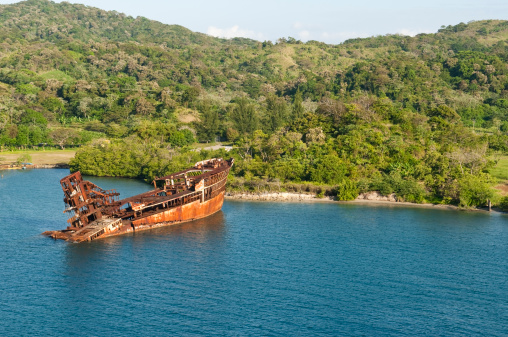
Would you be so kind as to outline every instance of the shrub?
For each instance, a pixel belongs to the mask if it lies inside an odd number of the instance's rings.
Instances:
[[[342,201],[355,200],[359,193],[358,187],[356,182],[352,180],[346,179],[341,182],[336,188],[336,195],[338,200]]]
[[[426,194],[425,190],[417,181],[412,178],[402,178],[398,172],[395,172],[389,175],[384,175],[374,180],[371,184],[371,190],[379,191],[383,195],[389,195],[394,192],[398,197],[400,197],[406,201],[420,203],[424,201]]]
[[[502,197],[499,203],[499,206],[502,211],[507,212],[508,212],[508,196],[503,196],[505,197]]]
[[[465,174],[458,182],[458,189],[459,205],[463,207],[469,207],[482,206],[486,204],[488,200],[493,198],[494,194],[487,181],[481,177]]]
[[[18,157],[16,161],[16,164],[19,165],[23,163],[27,163],[32,161],[32,157],[27,153],[25,153]]]
[[[311,181],[320,183],[331,184],[338,183],[343,181],[348,171],[347,165],[339,158],[335,156],[329,155],[325,155],[316,162],[314,167],[310,167],[310,177]]]
[[[406,180],[401,182],[396,193],[404,198],[405,201],[417,203],[422,203],[424,200],[426,194],[424,189],[417,182],[413,180]]]

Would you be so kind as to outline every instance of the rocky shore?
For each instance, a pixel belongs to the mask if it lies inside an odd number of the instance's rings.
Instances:
[[[260,193],[238,192],[227,192],[225,197],[229,199],[244,200],[271,201],[304,201],[308,202],[335,201],[337,200],[333,197],[324,196],[320,198],[313,194],[290,192],[264,192]],[[392,194],[385,196],[381,195],[379,192],[374,191],[360,194],[355,201],[359,201],[370,202],[374,201],[379,202],[397,202],[396,195]]]
[[[328,197],[319,198],[312,194],[281,192],[257,193],[235,192],[226,192],[225,199],[242,200],[266,201],[289,202],[325,202],[334,201],[334,198]]]
[[[370,192],[362,193],[355,199],[361,201],[361,200],[368,201],[380,201],[393,202],[397,202],[397,199],[395,194],[393,193],[387,196],[382,195],[378,192],[376,191],[372,191]]]
[[[65,163],[61,163],[63,164],[49,164],[33,165],[34,167],[32,168],[43,169],[59,168],[68,169],[69,167],[69,165]]]
[[[360,194],[355,200],[349,201],[338,201],[332,197],[327,197],[319,198],[312,194],[283,192],[267,192],[259,193],[237,192],[226,192],[225,198],[231,200],[259,201],[286,202],[334,202],[348,204],[365,204],[374,205],[399,206],[441,209],[475,211],[488,211],[488,208],[480,208],[464,209],[454,205],[436,204],[432,204],[428,203],[424,204],[420,204],[408,202],[398,201],[395,194],[385,196],[375,191]]]

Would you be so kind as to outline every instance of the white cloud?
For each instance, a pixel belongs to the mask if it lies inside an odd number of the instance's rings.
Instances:
[[[413,30],[404,28],[404,29],[399,30],[397,33],[401,35],[409,36],[413,37],[419,34],[424,33],[432,33],[432,31],[426,30]]]
[[[365,33],[351,32],[321,32],[320,37],[324,42],[331,43],[339,43],[349,39],[356,38],[365,38],[370,36],[371,35]]]
[[[322,25],[314,25],[304,24],[300,22],[294,22],[292,28],[298,32],[294,32],[298,38],[304,42],[311,40],[315,40],[320,41],[327,43],[339,43],[352,38],[362,38],[372,36],[365,33],[353,32],[355,31],[338,32],[324,31]]]
[[[260,41],[264,39],[263,33],[258,33],[254,31],[242,29],[237,25],[232,26],[234,27],[226,28],[220,28],[212,26],[209,26],[207,30],[207,34],[213,36],[217,37],[230,39],[236,37],[242,37],[260,40]]]
[[[294,23],[293,24],[293,28],[296,29],[301,29],[305,26],[300,22],[296,22]]]
[[[310,39],[311,35],[311,33],[309,31],[305,30],[298,32],[299,39],[304,40],[302,41],[306,41]]]

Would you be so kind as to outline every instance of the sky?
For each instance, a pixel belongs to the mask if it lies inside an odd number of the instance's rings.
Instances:
[[[269,40],[273,42],[282,37],[292,37],[301,41],[315,40],[333,44],[340,43],[348,39],[390,34],[400,34],[413,36],[419,33],[435,33],[443,25],[447,26],[474,20],[495,19],[508,20],[508,0],[386,0],[382,1],[376,0],[258,0],[254,1],[210,0],[167,0],[163,1],[149,0],[70,0],[71,3],[79,3],[107,10],[115,10],[134,17],[141,16],[168,24],[177,24],[194,31],[225,38],[246,37],[261,41]],[[0,0],[0,4],[17,2]]]

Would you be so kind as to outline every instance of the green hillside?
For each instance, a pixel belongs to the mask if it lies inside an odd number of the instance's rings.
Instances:
[[[197,143],[219,139],[235,144],[232,155],[238,158],[231,187],[259,189],[301,183],[324,186],[343,199],[349,199],[364,191],[379,190],[384,194],[395,193],[401,200],[447,202],[468,206],[481,204],[495,195],[491,187],[497,182],[488,173],[495,163],[487,159],[508,152],[508,21],[487,20],[444,27],[434,34],[421,34],[414,37],[391,35],[349,40],[339,45],[330,45],[316,41],[302,42],[290,37],[261,42],[241,38],[226,40],[192,32],[180,26],[163,24],[140,17],[135,18],[86,6],[40,0],[0,6],[0,148],[28,147],[43,143],[62,146],[86,145],[79,150],[72,167],[88,174],[129,176],[150,179],[215,153],[188,151]]]

